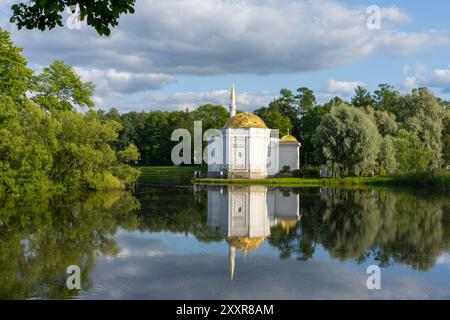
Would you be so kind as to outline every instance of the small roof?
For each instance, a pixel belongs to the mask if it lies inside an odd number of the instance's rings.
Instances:
[[[227,239],[227,242],[233,247],[241,251],[246,252],[250,250],[254,250],[256,249],[264,242],[265,238],[263,237],[257,237],[253,238],[247,237],[232,236]]]
[[[281,136],[280,142],[291,142],[298,143],[298,140],[293,136],[289,134],[286,135],[282,137]]]
[[[239,113],[229,119],[224,126],[224,128],[267,128],[266,124],[264,122],[261,118],[254,114],[247,112],[242,112],[244,113]]]

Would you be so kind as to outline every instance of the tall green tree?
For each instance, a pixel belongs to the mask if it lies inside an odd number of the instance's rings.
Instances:
[[[26,63],[24,59],[12,56],[15,61],[21,61],[21,67],[17,64],[12,66],[12,71],[17,70],[17,82],[3,81],[8,75],[8,68],[0,76],[5,87],[0,94],[0,194],[20,193],[32,190],[45,190],[57,188],[70,189],[94,189],[99,190],[122,189],[133,184],[140,173],[123,162],[135,160],[137,156],[136,150],[131,147],[115,151],[111,146],[122,126],[114,120],[102,120],[97,112],[91,109],[84,113],[76,112],[75,104],[92,106],[90,99],[93,88],[91,83],[83,83],[70,66],[58,61],[54,63],[41,74],[32,80],[26,76],[30,73],[25,70]],[[7,33],[2,33],[3,40],[0,61],[8,61],[7,53],[19,54],[19,51],[14,49]],[[32,101],[25,96],[26,87],[36,90]]]
[[[399,120],[403,128],[415,134],[420,140],[426,149],[430,150],[431,153],[428,159],[428,168],[431,169],[440,167],[442,163],[442,134],[444,113],[436,98],[431,91],[426,88],[421,88],[412,90],[412,93],[402,97],[402,108],[399,116]]]
[[[278,129],[280,132],[280,136],[287,134],[288,130],[292,130],[292,125],[289,117],[285,115],[279,111],[273,108],[262,108],[255,111],[255,114],[259,116],[266,124],[269,128],[274,129]]]
[[[149,113],[149,115],[145,122],[144,129],[145,137],[142,137],[141,151],[142,153],[142,163],[148,165],[163,165],[170,164],[171,146],[170,140],[171,134],[169,123],[169,112],[154,111]]]
[[[443,127],[442,137],[443,153],[442,151],[443,161],[445,166],[450,166],[450,108],[448,107],[444,110]]]
[[[389,112],[395,115],[399,114],[401,105],[399,100],[400,96],[399,92],[395,90],[394,86],[387,84],[380,84],[377,90],[375,90],[373,95],[374,103],[373,107],[378,110],[383,111]]]
[[[356,107],[364,108],[365,107],[371,106],[374,104],[374,100],[372,96],[368,90],[362,86],[358,86],[355,90],[355,95],[353,96],[351,100],[351,104]]]
[[[395,154],[398,173],[413,173],[419,171],[424,171],[429,169],[429,160],[433,155],[433,151],[428,147],[422,143],[416,133],[402,129],[397,136],[393,138],[395,149]]]
[[[335,176],[341,177],[346,176],[361,176],[366,170],[375,166],[379,148],[379,136],[377,128],[370,116],[360,109],[350,107],[343,104],[332,109],[328,114],[323,117],[319,127],[315,136],[315,147],[317,151],[319,160],[330,168]]]
[[[298,107],[302,113],[316,106],[316,98],[313,91],[310,89],[306,87],[302,87],[297,89],[297,94],[295,97]]]
[[[222,128],[228,119],[229,115],[228,110],[224,106],[220,105],[205,104],[200,106],[193,111],[193,117],[194,121],[202,121],[202,126],[204,131],[205,131],[211,128],[218,129]]]
[[[32,71],[27,66],[27,62],[23,56],[21,55],[22,49],[14,46],[8,32],[0,28],[0,95],[8,96],[16,101],[23,100],[29,87],[29,81],[32,75]]]
[[[75,71],[71,65],[66,64],[62,61],[54,61],[50,66],[43,69],[43,72],[33,78],[33,83],[32,90],[34,94],[32,100],[46,110],[73,110],[77,107],[86,107],[91,108],[95,105],[91,99],[94,92],[95,87],[93,83],[89,82],[83,82]]]
[[[382,176],[395,173],[397,166],[397,162],[395,149],[394,140],[391,136],[388,135],[381,138],[380,149],[377,159],[378,165],[379,166],[378,170],[378,174]]]

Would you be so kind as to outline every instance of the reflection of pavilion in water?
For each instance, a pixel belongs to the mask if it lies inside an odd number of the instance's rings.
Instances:
[[[230,271],[231,279],[233,279],[235,254],[237,249],[245,253],[258,248],[270,234],[270,228],[279,224],[289,232],[289,229],[295,227],[300,218],[299,209],[299,195],[292,192],[264,186],[252,186],[226,187],[208,186],[208,226],[215,228],[219,228],[221,233],[226,239],[229,245]]]

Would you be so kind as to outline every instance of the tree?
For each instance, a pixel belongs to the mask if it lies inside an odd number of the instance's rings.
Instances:
[[[24,88],[31,88],[30,79],[20,76],[27,62],[13,55],[14,61],[21,61],[21,68],[17,68],[20,64],[12,65],[12,70],[18,70],[19,87],[15,82],[1,81],[5,88],[0,94],[0,193],[19,193],[38,190],[51,190],[57,188],[68,190],[73,189],[92,189],[97,190],[122,189],[133,184],[140,173],[124,163],[137,158],[137,150],[131,146],[117,153],[111,146],[118,136],[121,125],[114,120],[102,120],[98,113],[91,109],[82,115],[73,108],[77,105],[90,104],[91,84],[82,83],[71,67],[56,61],[39,76],[34,78],[33,87],[39,89],[33,98],[37,104],[25,96]],[[2,33],[4,43],[1,48],[2,55],[9,52],[17,54],[17,50],[4,50],[11,45],[8,34]],[[0,61],[5,61],[8,67],[8,57],[0,56]],[[4,94],[13,93],[10,97]],[[7,66],[5,74],[9,72]],[[27,75],[26,71],[21,75]]]
[[[388,135],[381,138],[380,149],[378,156],[377,163],[378,161],[379,170],[378,175],[382,176],[386,174],[393,174],[397,167],[396,157],[395,150],[394,142],[392,137]]]
[[[351,104],[356,107],[360,107],[362,108],[366,107],[371,106],[374,104],[374,100],[368,90],[362,86],[358,86],[355,90],[355,95],[351,100]]]
[[[446,107],[448,108],[444,110],[443,128],[442,137],[443,151],[442,153],[443,157],[444,165],[449,166],[450,166],[450,108]]]
[[[304,87],[300,87],[302,88],[297,89],[298,94],[295,97],[298,107],[301,111],[302,112],[304,112],[312,108],[316,105],[316,98],[313,91],[311,89]]]
[[[79,75],[75,71],[72,66],[66,64],[62,61],[54,61],[50,66],[44,68],[42,73],[34,77],[32,89],[34,96],[32,100],[46,110],[73,110],[77,107],[86,107],[91,108],[95,105],[91,99],[95,88],[94,84],[90,82],[82,82]]]
[[[309,163],[314,162],[314,156],[315,152],[314,145],[314,139],[317,129],[320,124],[323,117],[325,115],[331,110],[331,104],[324,106],[317,106],[310,108],[305,112],[301,118],[299,129],[302,134],[298,137],[300,141],[302,146],[301,151],[301,157],[302,163]]]
[[[29,80],[32,75],[32,71],[27,68],[27,63],[21,54],[22,49],[15,47],[11,41],[9,33],[1,28],[0,29],[0,94],[2,95],[11,97],[15,101],[23,100],[28,89]]]
[[[53,164],[53,158],[52,154],[56,148],[57,144],[55,133],[58,128],[58,123],[37,106],[29,101],[25,99],[23,103],[14,102],[10,97],[0,96],[0,194],[11,192],[19,192],[19,189],[26,190],[32,190],[36,188],[45,189],[51,187],[51,181],[47,175]]]
[[[398,118],[403,128],[415,134],[420,140],[426,149],[430,151],[428,161],[428,168],[431,169],[440,167],[442,162],[442,139],[443,121],[444,113],[435,96],[426,88],[413,89],[411,94],[402,97],[402,108]]]
[[[131,144],[123,150],[117,152],[117,156],[119,160],[125,163],[135,163],[139,160],[140,156],[140,154],[138,148],[133,144]]]
[[[88,25],[94,27],[99,35],[104,35],[109,36],[112,28],[118,25],[118,20],[121,14],[134,13],[135,0],[124,0],[114,1],[110,0],[104,1],[72,0],[47,0],[41,1],[34,0],[24,3],[15,4],[11,7],[13,14],[9,21],[16,24],[20,30],[23,26],[28,29],[38,29],[42,31],[55,28],[57,26],[63,27],[62,18],[62,14],[67,7],[77,5],[79,6],[80,14],[80,20],[86,20]]]
[[[292,125],[289,117],[283,114],[279,111],[274,109],[266,108],[262,108],[255,111],[255,114],[259,116],[266,124],[269,128],[274,129],[278,129],[280,132],[280,136],[287,134],[288,130],[292,130]]]
[[[398,124],[397,124],[395,115],[386,111],[376,110],[369,106],[365,108],[366,113],[371,116],[373,121],[376,125],[380,134],[383,136],[391,135],[395,135],[398,129]]]
[[[378,110],[392,113],[397,116],[400,111],[399,106],[400,108],[399,100],[400,96],[399,92],[395,90],[393,86],[386,84],[380,84],[377,90],[374,91],[373,100],[374,98],[374,108]]]
[[[403,173],[413,173],[419,171],[424,171],[429,169],[429,159],[432,157],[433,151],[423,144],[416,134],[403,129],[399,131],[398,136],[393,138],[393,142],[395,147],[395,154],[398,172]]]
[[[169,112],[154,111],[149,113],[148,117],[146,120],[143,131],[145,135],[142,139],[140,147],[142,158],[142,163],[146,165],[166,165],[171,163],[170,156],[171,154],[172,144],[170,140],[172,130],[169,125]]]
[[[277,110],[283,114],[289,117],[290,120],[294,127],[299,123],[299,118],[301,114],[301,110],[298,103],[298,96],[295,96],[291,90],[286,89],[282,89],[280,92],[280,97],[277,98],[270,102],[268,108],[271,109]]]
[[[375,165],[379,149],[379,135],[376,126],[368,115],[361,110],[343,104],[332,109],[328,114],[324,116],[317,130],[314,143],[319,159],[323,163],[327,164],[335,176],[359,176],[363,174],[365,170]]]
[[[197,121],[202,121],[202,127],[204,131],[205,131],[211,128],[218,129],[222,128],[225,124],[229,117],[229,114],[227,109],[221,105],[216,105],[207,104],[199,106],[196,110],[193,111],[193,119]]]

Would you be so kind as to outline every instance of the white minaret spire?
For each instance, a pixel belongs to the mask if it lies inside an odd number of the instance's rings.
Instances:
[[[235,87],[233,82],[230,97],[230,117],[232,117],[236,115],[236,100]]]
[[[230,279],[232,280],[234,279],[235,261],[235,249],[233,246],[229,245],[229,256],[230,274]]]

